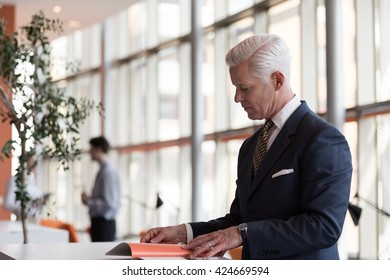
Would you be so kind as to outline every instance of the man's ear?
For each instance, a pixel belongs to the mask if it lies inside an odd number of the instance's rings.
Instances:
[[[283,86],[285,78],[282,72],[277,71],[272,74],[272,78],[274,83],[275,90],[278,90]]]

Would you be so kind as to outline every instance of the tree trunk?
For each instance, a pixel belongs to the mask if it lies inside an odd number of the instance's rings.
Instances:
[[[21,183],[19,191],[22,193],[20,201],[21,209],[21,214],[20,212],[23,234],[23,243],[26,244],[28,243],[28,238],[27,221],[27,211],[26,206],[27,208],[24,191],[25,192],[27,192],[26,171],[27,160],[26,159],[26,147],[27,139],[26,134],[25,127],[23,124],[23,129],[22,131],[21,126],[17,126],[18,131],[21,142],[21,154],[19,157],[19,163],[21,167],[18,172],[20,172],[21,179]]]
[[[26,218],[26,209],[25,202],[23,201],[21,201],[21,219],[23,234],[23,243],[26,244],[28,243],[28,232]]]

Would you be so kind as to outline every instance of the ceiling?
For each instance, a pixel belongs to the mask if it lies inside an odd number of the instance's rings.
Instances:
[[[80,29],[88,27],[96,23],[101,22],[106,18],[110,17],[124,10],[138,0],[58,0],[0,0],[0,4],[6,4],[15,5],[16,9],[16,26],[17,28],[26,24],[31,20],[31,16],[41,10],[44,12],[45,16],[51,19],[60,19],[63,23],[64,34],[68,34]],[[61,6],[61,11],[58,13],[52,12],[55,6]],[[59,35],[56,34],[51,34],[51,39],[53,39]]]

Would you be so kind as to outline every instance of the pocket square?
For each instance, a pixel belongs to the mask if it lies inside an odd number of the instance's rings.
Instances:
[[[276,178],[276,177],[292,173],[294,172],[294,169],[283,169],[281,170],[276,173],[272,175],[272,178]]]

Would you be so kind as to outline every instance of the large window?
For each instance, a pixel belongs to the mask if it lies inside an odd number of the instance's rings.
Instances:
[[[191,1],[157,0],[140,0],[133,3],[127,9],[101,23],[53,42],[54,66],[53,70],[54,78],[72,94],[102,101],[106,109],[104,118],[94,114],[82,128],[82,146],[88,150],[88,138],[102,134],[108,138],[114,148],[109,158],[117,166],[121,176],[123,199],[118,228],[120,237],[138,233],[148,227],[189,221],[191,217],[191,123],[192,119],[191,88]],[[325,117],[327,112],[326,47],[326,9],[324,0],[310,1],[297,0],[285,1],[244,1],[204,0],[201,7],[202,35],[201,88],[203,112],[201,127],[204,135],[202,147],[201,219],[215,218],[226,213],[234,196],[237,154],[243,140],[255,131],[260,123],[249,120],[240,106],[234,102],[234,92],[224,60],[225,54],[231,47],[252,34],[263,32],[276,33],[286,40],[291,49],[292,63],[291,87],[299,97],[306,100],[312,109]],[[390,5],[388,0],[345,0],[343,4],[343,62],[343,99],[347,120],[343,129],[351,148],[354,170],[351,191],[351,201],[364,209],[358,226],[354,225],[348,215],[340,247],[343,258],[389,258],[390,230],[390,219],[360,199],[354,198],[356,193],[383,209],[390,211],[390,177],[387,171],[390,167]],[[58,218],[73,221],[80,229],[89,226],[87,210],[80,202],[80,192],[91,189],[97,168],[86,155],[73,165],[71,173],[61,173],[48,161],[43,167],[46,188],[56,192],[58,199],[56,207]],[[79,63],[79,73],[74,75],[63,68],[69,60]],[[157,209],[155,203],[158,194],[165,203]]]

